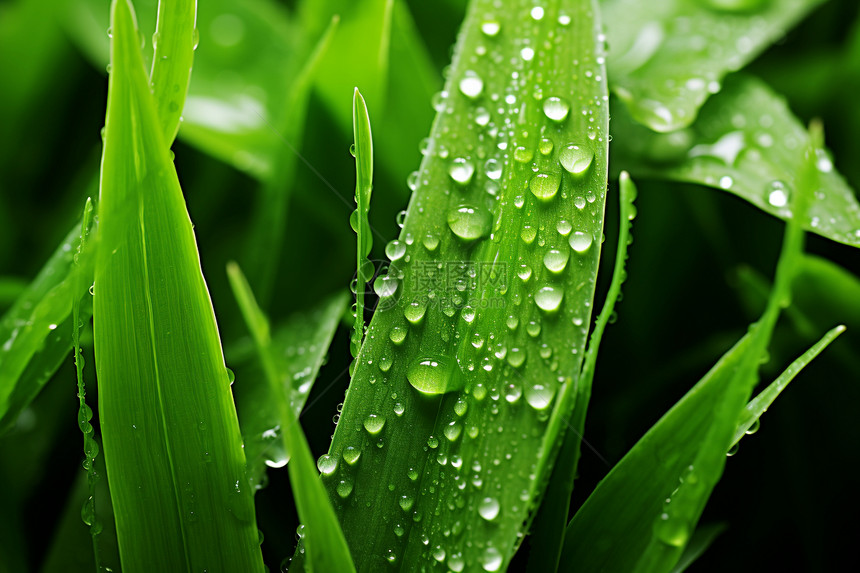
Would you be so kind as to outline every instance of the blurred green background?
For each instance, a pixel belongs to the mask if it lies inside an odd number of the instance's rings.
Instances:
[[[696,186],[642,180],[623,303],[603,342],[585,438],[601,457],[585,447],[573,501],[576,507],[627,449],[738,339],[763,307],[764,297],[750,286],[750,276],[772,277],[784,225],[732,195]],[[721,521],[730,527],[691,571],[836,571],[860,565],[853,545],[860,531],[855,516],[860,504],[856,486],[860,459],[860,299],[802,280],[794,303],[814,327],[812,334],[783,319],[763,377],[768,381],[831,326],[845,322],[849,331],[806,370],[763,418],[760,432],[742,442],[705,512],[703,523]],[[96,13],[106,22],[109,2],[0,1],[0,311],[6,310],[78,219],[86,196],[96,196],[107,87],[104,27],[87,16]],[[354,234],[348,224],[354,185],[354,161],[347,151],[353,135],[338,118],[350,113],[354,78],[374,80],[373,70],[356,69],[354,62],[323,62],[305,113],[289,118],[287,91],[313,44],[286,14],[296,9],[295,2],[255,1],[237,9],[246,28],[212,14],[226,2],[200,2],[201,40],[194,74],[202,74],[212,97],[228,98],[245,66],[257,65],[257,77],[269,84],[261,132],[267,132],[274,172],[298,150],[294,174],[272,184],[275,192],[291,194],[269,309],[275,323],[349,284],[355,265]],[[0,535],[18,541],[31,570],[40,569],[67,501],[78,507],[83,500],[68,499],[82,471],[75,379],[70,358],[12,432],[0,440]],[[823,6],[748,68],[788,98],[791,108],[804,122],[821,117],[835,164],[855,190],[860,188],[860,5],[854,0],[832,0]],[[388,92],[359,84],[370,102],[378,158],[370,224],[388,241],[398,232],[394,217],[408,202],[407,173],[419,165],[419,142],[432,122],[431,94],[440,89],[465,2],[412,0],[397,6],[411,10],[418,36],[410,39],[426,45],[428,74],[397,75],[409,66],[408,42],[393,41]],[[248,251],[256,204],[264,191],[251,162],[227,161],[199,129],[185,137],[184,126],[173,148],[229,362],[246,333],[225,277],[227,260],[248,261],[259,254]],[[301,418],[316,456],[326,451],[333,428],[332,419],[347,384],[348,328],[343,327]],[[270,485],[256,495],[265,559],[273,570],[293,550],[296,522],[286,471],[270,471]],[[810,234],[807,250],[860,274],[860,252]],[[252,28],[253,18],[281,18],[290,53],[282,53]],[[611,254],[617,229],[615,195],[609,195],[605,250]],[[135,1],[142,26],[155,20],[154,0]],[[352,4],[328,2],[348,23]],[[372,258],[383,259],[384,242],[377,235]],[[238,364],[236,385],[255,372]],[[597,298],[601,301],[610,277],[603,272]],[[94,371],[85,371],[95,404]],[[104,36],[87,41],[96,29]],[[82,544],[89,538],[80,524]]]

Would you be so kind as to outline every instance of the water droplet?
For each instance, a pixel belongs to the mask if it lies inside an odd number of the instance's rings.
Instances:
[[[482,518],[488,521],[492,521],[498,516],[500,507],[497,499],[492,497],[485,497],[480,503],[478,507],[478,512]]]
[[[586,173],[593,162],[594,158],[594,153],[584,145],[580,144],[569,144],[562,149],[559,154],[559,161],[566,171],[576,177],[581,177]]]
[[[407,333],[407,329],[401,326],[393,326],[389,333],[389,339],[396,345],[402,344],[406,337]]]
[[[415,191],[419,187],[420,179],[420,173],[417,171],[413,171],[407,178],[407,185],[411,191]]]
[[[319,458],[317,462],[317,466],[319,470],[322,474],[327,476],[331,475],[335,472],[337,468],[338,463],[338,459],[328,454],[324,454]]]
[[[553,273],[561,273],[566,267],[569,257],[569,251],[566,249],[561,250],[555,249],[549,249],[544,256],[544,264],[547,269],[548,270]]]
[[[537,21],[541,20],[544,16],[544,7],[536,6],[531,9],[530,14],[533,19]]]
[[[341,479],[336,488],[337,493],[340,497],[345,499],[352,493],[354,485],[352,480],[346,479]]]
[[[412,301],[404,310],[404,316],[411,324],[416,325],[420,324],[422,321],[426,312],[426,304],[421,301]]]
[[[549,286],[543,286],[534,296],[535,302],[540,309],[546,312],[553,312],[558,310],[562,302],[564,291],[560,288]]]
[[[513,404],[519,401],[519,400],[522,395],[522,390],[520,386],[515,383],[508,383],[505,388],[505,400],[509,403]]]
[[[507,353],[507,360],[510,365],[515,368],[521,367],[524,363],[526,359],[526,354],[525,350],[520,348],[514,347]]]
[[[482,568],[488,572],[495,572],[500,570],[502,563],[502,556],[498,549],[491,547],[487,547],[484,552],[482,558]]]
[[[462,431],[462,425],[456,421],[452,421],[444,428],[443,432],[446,438],[451,442],[456,441],[459,437]]]
[[[540,334],[541,326],[539,322],[535,321],[530,321],[526,327],[527,333],[532,337],[536,337]]]
[[[584,253],[588,251],[593,242],[593,238],[591,234],[577,231],[570,236],[569,241],[570,247],[575,251],[579,253]]]
[[[453,376],[457,365],[452,359],[445,357],[423,357],[414,361],[407,370],[407,379],[412,387],[423,394],[432,395],[440,395],[457,389],[459,376]]]
[[[723,189],[730,189],[733,183],[733,181],[732,177],[728,176],[724,176],[720,178],[719,182],[719,186]]]
[[[488,20],[481,23],[481,29],[482,33],[489,37],[495,37],[500,31],[500,23],[495,20]]]
[[[760,419],[756,419],[753,423],[745,432],[745,434],[750,435],[755,434],[760,428]]]
[[[408,495],[402,495],[398,501],[399,505],[404,512],[408,512],[414,504],[414,498]]]
[[[432,252],[438,247],[439,243],[439,237],[432,233],[428,233],[423,237],[422,242],[424,246],[427,250]]]
[[[354,466],[359,460],[361,455],[361,451],[357,448],[353,446],[347,446],[343,451],[343,458],[349,466]]]
[[[549,201],[553,199],[558,192],[561,181],[560,175],[553,173],[538,173],[529,181],[529,188],[533,195],[542,201]]]
[[[461,185],[467,185],[471,180],[474,173],[474,167],[473,163],[465,158],[460,157],[453,159],[449,167],[449,175],[455,182]]]
[[[560,122],[566,118],[569,112],[570,108],[569,104],[563,99],[553,95],[552,97],[546,98],[543,103],[543,111],[547,118],[553,121]]]
[[[538,411],[547,409],[551,403],[555,393],[553,388],[551,385],[535,384],[525,388],[525,394],[526,400],[531,407]]]
[[[517,146],[514,151],[513,156],[516,161],[522,163],[526,163],[532,160],[533,156],[533,150],[524,146]]]
[[[401,210],[396,216],[396,223],[398,227],[402,229],[404,227],[407,214],[406,210]]]
[[[355,143],[351,143],[349,148],[349,152],[352,157],[355,157],[356,155],[356,148]]]
[[[488,178],[495,181],[501,178],[502,172],[502,165],[495,159],[489,159],[485,165],[485,172]]]
[[[522,59],[526,61],[530,61],[534,58],[535,52],[533,48],[527,46],[522,48],[520,52]]]
[[[689,529],[683,519],[671,516],[667,513],[662,513],[655,527],[658,538],[664,543],[671,546],[679,548],[684,547],[689,537]]]
[[[398,240],[391,240],[386,246],[385,251],[386,255],[391,261],[395,261],[401,259],[405,255],[406,251],[406,245]]]
[[[552,151],[554,147],[553,141],[548,138],[542,138],[539,143],[539,150],[541,154],[545,155],[549,155]]]
[[[378,276],[374,283],[374,291],[382,299],[393,296],[396,292],[400,282],[393,276],[385,274],[387,275]]]
[[[769,185],[767,189],[768,197],[768,203],[772,206],[779,208],[784,207],[788,204],[789,194],[789,189],[783,181],[777,180],[773,180]]]
[[[459,84],[459,88],[462,94],[469,98],[474,99],[478,98],[482,92],[484,85],[482,80],[475,72],[467,71],[465,75],[461,80]]]
[[[452,209],[448,212],[447,221],[450,229],[456,236],[465,241],[472,241],[485,237],[490,231],[492,222],[490,213],[486,210],[480,207],[464,204]]]
[[[440,563],[444,561],[446,556],[446,550],[440,546],[437,546],[433,549],[432,554],[433,558]]]
[[[369,414],[365,419],[363,423],[364,427],[369,434],[373,435],[377,435],[381,432],[385,425],[386,421],[384,417],[376,414]]]

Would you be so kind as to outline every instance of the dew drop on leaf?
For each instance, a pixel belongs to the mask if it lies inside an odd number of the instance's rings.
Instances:
[[[576,177],[581,177],[586,173],[593,162],[594,158],[594,153],[583,144],[569,144],[562,149],[559,154],[559,161],[564,169],[572,175]]]
[[[447,220],[450,229],[457,237],[465,241],[473,241],[484,237],[489,234],[492,222],[490,213],[487,210],[477,206],[464,204],[451,209],[448,213]]]

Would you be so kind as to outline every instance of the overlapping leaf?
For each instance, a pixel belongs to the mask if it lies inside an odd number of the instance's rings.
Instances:
[[[245,458],[213,310],[201,269],[193,231],[157,113],[140,50],[139,34],[128,0],[117,0],[112,7],[111,67],[100,195],[100,242],[95,271],[94,328],[102,436],[123,568],[125,572],[163,570],[216,570],[259,571],[263,569],[251,492],[245,481]]]

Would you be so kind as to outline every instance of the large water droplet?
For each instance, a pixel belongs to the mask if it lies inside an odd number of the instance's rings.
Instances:
[[[786,184],[782,181],[778,180],[774,180],[768,185],[767,192],[768,203],[772,206],[779,208],[784,207],[788,204],[789,196],[789,190]]]
[[[322,474],[327,476],[331,475],[335,472],[337,468],[338,462],[337,458],[328,454],[324,454],[318,459],[317,464],[319,470]]]
[[[525,398],[529,405],[536,410],[544,410],[549,407],[554,396],[554,388],[549,384],[537,384],[527,386],[525,390]]]
[[[562,149],[559,154],[559,161],[566,171],[576,177],[582,177],[587,171],[593,162],[594,156],[593,152],[583,144],[569,144]]]
[[[561,182],[561,178],[558,174],[552,173],[538,173],[529,181],[529,188],[534,196],[543,201],[549,201],[553,199],[557,193]]]
[[[385,252],[388,257],[391,261],[395,261],[401,259],[405,255],[406,251],[406,245],[398,240],[392,240],[386,245]]]
[[[497,499],[492,497],[485,497],[479,504],[478,509],[479,515],[484,519],[488,521],[492,521],[498,516],[500,507]]]
[[[478,98],[482,92],[484,85],[482,80],[475,72],[467,71],[465,75],[461,80],[459,84],[459,88],[462,94],[472,99]]]
[[[491,572],[495,572],[500,570],[502,563],[502,556],[498,549],[491,547],[485,549],[482,558],[482,568],[486,571]]]
[[[500,23],[495,20],[488,20],[481,23],[481,29],[482,33],[489,37],[495,37],[500,31]]]
[[[577,231],[570,235],[569,242],[570,246],[575,252],[582,253],[587,252],[593,242],[593,238],[591,234]]]
[[[355,465],[359,460],[361,455],[361,451],[357,448],[353,446],[347,446],[343,451],[342,455],[347,464],[351,466]]]
[[[546,98],[543,103],[543,110],[547,118],[553,121],[560,122],[566,118],[569,112],[570,108],[569,104],[563,99],[559,97],[553,96],[552,97]]]
[[[365,419],[363,425],[367,432],[372,435],[376,435],[380,433],[384,427],[386,422],[385,417],[375,414],[369,414]]]
[[[448,357],[423,357],[414,361],[407,370],[407,379],[412,387],[423,394],[432,395],[440,395],[456,389],[461,385],[459,376],[455,376],[456,362]]]
[[[534,298],[535,302],[540,309],[547,312],[553,312],[558,310],[562,301],[564,292],[561,288],[550,286],[544,286],[535,293]]]
[[[449,174],[455,182],[461,185],[467,185],[471,180],[474,173],[474,166],[472,162],[465,158],[460,157],[453,159],[449,167]]]
[[[421,323],[425,315],[427,306],[423,301],[412,301],[404,310],[404,317],[412,324],[416,325]]]
[[[544,264],[547,269],[548,270],[553,273],[561,273],[566,267],[569,257],[569,252],[566,248],[562,250],[551,249],[547,251],[544,257]]]
[[[492,222],[490,213],[481,207],[466,204],[453,208],[448,212],[447,221],[450,229],[456,236],[465,241],[473,241],[484,237],[489,234]]]

